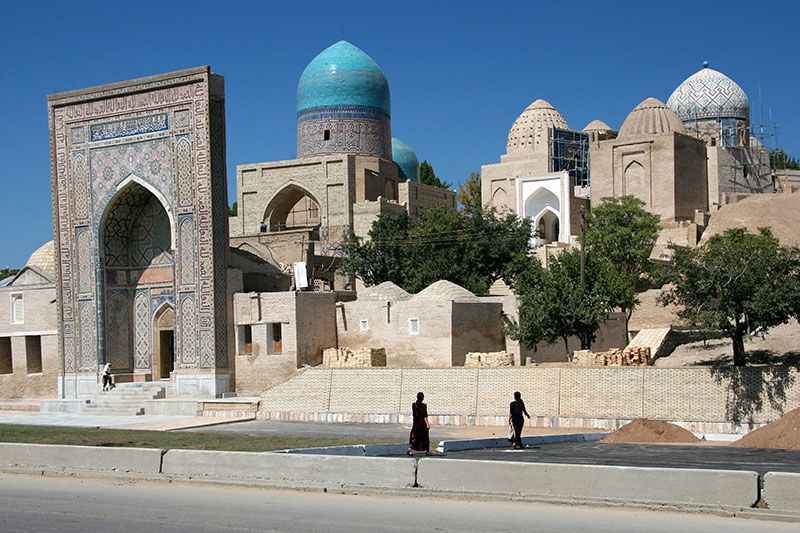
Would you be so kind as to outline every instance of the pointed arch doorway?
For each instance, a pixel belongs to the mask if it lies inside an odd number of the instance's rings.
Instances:
[[[169,305],[164,305],[155,314],[153,320],[154,344],[153,360],[154,370],[153,375],[154,379],[169,380],[175,368],[175,316],[174,309]]]

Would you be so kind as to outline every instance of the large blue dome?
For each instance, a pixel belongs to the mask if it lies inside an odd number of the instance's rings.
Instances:
[[[392,137],[392,160],[397,164],[400,169],[402,177],[408,180],[418,181],[419,171],[419,162],[414,149],[399,139]]]
[[[360,49],[347,41],[339,41],[321,52],[307,65],[300,78],[297,91],[297,113],[314,109],[345,106],[364,106],[383,111],[386,115],[390,115],[390,94],[388,82],[382,70],[372,58]]]

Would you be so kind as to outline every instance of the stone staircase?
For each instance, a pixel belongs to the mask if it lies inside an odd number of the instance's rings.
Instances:
[[[174,395],[171,384],[156,382],[135,382],[131,383],[119,383],[112,391],[96,393],[95,397],[82,406],[82,414],[128,416],[145,414],[144,401],[162,399]]]

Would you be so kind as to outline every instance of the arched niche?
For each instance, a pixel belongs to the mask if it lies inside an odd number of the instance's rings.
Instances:
[[[650,206],[650,189],[644,166],[639,161],[633,160],[625,167],[624,172],[625,194],[634,196],[644,202],[646,206]]]
[[[536,239],[535,244],[539,245],[557,241],[559,240],[560,224],[560,202],[558,197],[551,191],[545,188],[539,188],[532,194],[528,198],[525,203],[524,210],[524,216],[532,220],[532,228],[536,235]]]
[[[319,203],[311,193],[298,185],[290,184],[277,193],[270,201],[265,211],[263,222],[267,227],[269,231],[281,231],[294,228],[316,226],[321,223],[321,216]]]
[[[159,195],[136,179],[128,179],[117,191],[106,207],[99,226],[99,253],[100,295],[104,306],[105,358],[116,372],[151,369],[152,350],[150,311],[152,290],[163,296],[174,293],[174,225],[167,205]]]

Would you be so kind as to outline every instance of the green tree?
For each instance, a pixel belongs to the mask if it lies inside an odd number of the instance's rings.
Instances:
[[[581,282],[581,259],[579,250],[569,249],[558,255],[545,270],[537,259],[529,259],[526,264],[519,261],[512,264],[508,272],[507,280],[517,295],[519,304],[519,320],[507,319],[508,335],[531,349],[542,340],[551,343],[562,340],[568,352],[568,338],[575,335],[580,341],[582,349],[590,349],[600,326],[614,308],[620,279],[619,273],[607,259],[599,256],[587,256],[583,284]]]
[[[19,272],[19,270],[18,269],[8,268],[2,268],[4,269],[0,269],[0,280],[4,279],[8,277],[13,276]]]
[[[356,276],[368,286],[390,280],[410,292],[418,292],[434,282],[443,279],[456,283],[477,294],[486,294],[491,284],[502,276],[507,266],[518,255],[525,256],[528,252],[530,233],[530,222],[510,214],[499,215],[493,211],[472,213],[436,208],[426,210],[413,222],[405,215],[381,215],[372,226],[368,239],[350,238],[344,245],[343,269],[346,273]]]
[[[436,174],[432,165],[426,159],[419,165],[419,181],[424,184],[430,185],[446,189],[450,189],[450,184],[440,179]]]
[[[747,357],[744,347],[744,337],[768,332],[771,328],[787,322],[792,317],[800,317],[800,251],[796,248],[783,248],[769,230],[763,228],[756,234],[747,232],[744,228],[735,228],[714,236],[703,246],[695,248],[673,247],[675,253],[672,265],[671,288],[662,294],[661,303],[680,305],[679,316],[700,327],[723,331],[733,342],[733,361],[736,366],[746,366]]]
[[[481,184],[481,177],[479,172],[471,172],[466,181],[463,182],[459,188],[457,196],[458,201],[464,209],[475,211],[482,209]]]
[[[235,217],[238,213],[238,202],[234,201],[229,208],[229,216]]]
[[[769,151],[770,164],[773,169],[777,169],[800,170],[800,161],[790,156],[781,148],[777,148]]]
[[[634,196],[626,196],[619,198],[605,199],[589,213],[587,228],[583,238],[587,255],[604,257],[620,272],[617,280],[616,305],[624,314],[627,328],[632,312],[639,303],[637,294],[646,288],[647,279],[653,271],[653,265],[649,259],[660,229],[659,217],[650,213],[644,208],[645,204]]]

